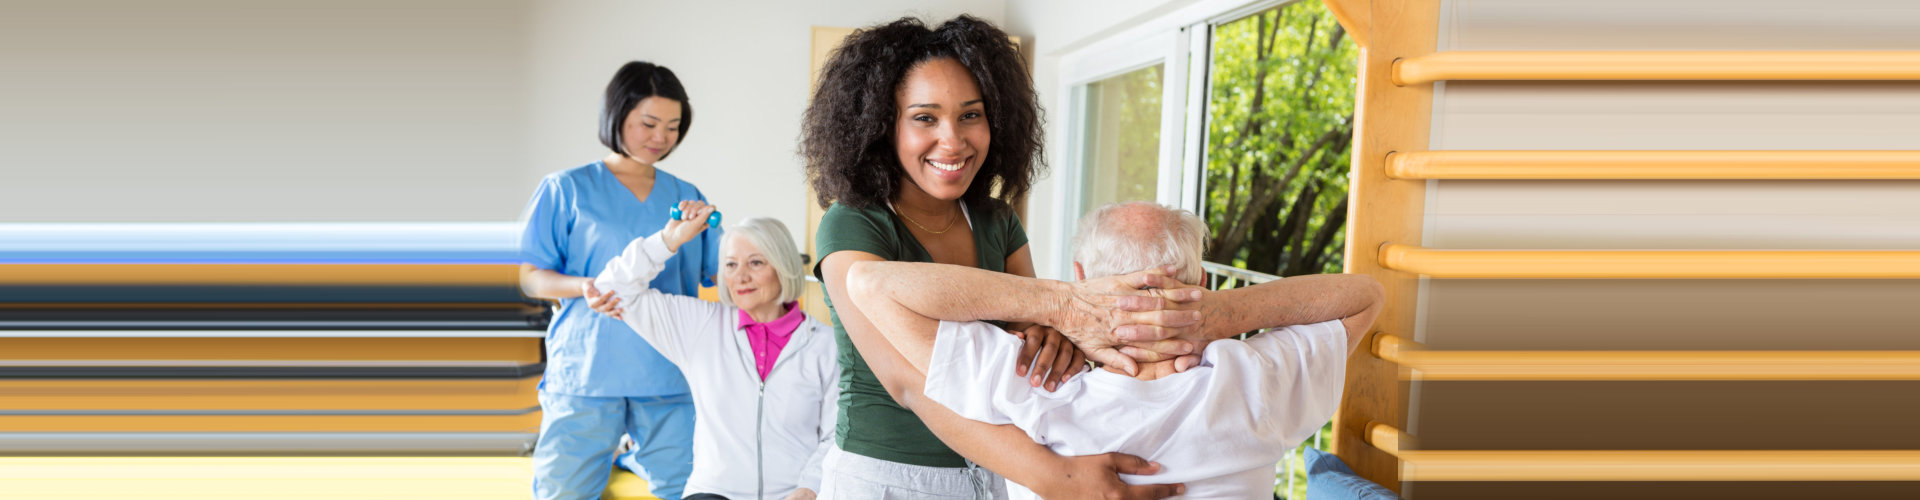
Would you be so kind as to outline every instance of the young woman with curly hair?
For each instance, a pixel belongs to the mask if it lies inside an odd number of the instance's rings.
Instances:
[[[1173,485],[1130,487],[1119,481],[1118,473],[1151,474],[1156,466],[1123,454],[1063,458],[1036,444],[1017,428],[971,421],[900,388],[892,374],[914,369],[889,346],[856,345],[846,331],[873,327],[848,298],[847,273],[854,262],[877,260],[945,263],[1033,277],[1035,273],[1025,231],[1009,204],[1027,193],[1040,169],[1043,145],[1041,112],[1026,65],[1006,33],[983,20],[963,15],[930,29],[917,19],[906,18],[856,31],[830,56],[804,118],[801,146],[809,179],[826,211],[816,233],[817,275],[825,285],[834,319],[842,375],[835,448],[828,452],[822,498],[1005,498],[1005,485],[995,471],[1049,498],[1099,498],[1110,492],[1132,497],[1158,498],[1173,494]],[[1053,387],[1086,368],[1086,355],[1058,331],[1041,325],[1006,325],[1026,341],[1018,373],[1035,386]],[[1099,361],[1131,367],[1131,360],[1110,349],[1093,351]]]

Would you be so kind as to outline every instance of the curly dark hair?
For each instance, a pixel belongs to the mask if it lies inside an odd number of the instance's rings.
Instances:
[[[805,159],[807,175],[823,208],[836,201],[859,209],[884,204],[898,192],[904,174],[893,144],[897,117],[896,93],[911,69],[931,59],[952,58],[969,71],[982,93],[990,135],[989,151],[980,171],[961,198],[971,207],[991,210],[1007,206],[1028,193],[1035,178],[1045,171],[1041,110],[1026,63],[1007,34],[989,22],[963,14],[931,30],[912,16],[858,30],[833,52],[821,73],[819,84],[804,115],[800,152]]]

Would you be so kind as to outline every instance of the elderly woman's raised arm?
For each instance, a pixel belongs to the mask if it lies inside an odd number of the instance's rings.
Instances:
[[[594,280],[594,286],[610,297],[620,297],[619,310],[621,319],[666,358],[677,365],[683,363],[687,337],[707,338],[723,323],[728,307],[691,297],[669,294],[651,288],[649,284],[664,268],[668,259],[674,256],[678,248],[705,229],[705,213],[696,213],[700,218],[697,224],[689,221],[673,221],[667,227],[652,235],[632,241]]]

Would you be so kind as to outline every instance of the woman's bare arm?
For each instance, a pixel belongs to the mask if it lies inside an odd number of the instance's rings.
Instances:
[[[1184,489],[1178,485],[1127,485],[1119,480],[1118,474],[1153,474],[1158,467],[1134,456],[1112,454],[1078,457],[1062,457],[1033,441],[1022,430],[1010,425],[994,425],[967,419],[940,405],[924,400],[924,374],[913,366],[881,337],[850,297],[847,288],[849,272],[855,262],[885,260],[875,254],[854,251],[840,251],[827,256],[822,260],[824,284],[839,319],[870,369],[900,404],[913,411],[948,446],[969,459],[1048,498],[1164,498]]]
[[[520,267],[520,286],[522,293],[529,297],[552,299],[562,299],[583,296],[583,285],[589,285],[593,278],[566,275],[552,270],[544,269],[523,263]]]

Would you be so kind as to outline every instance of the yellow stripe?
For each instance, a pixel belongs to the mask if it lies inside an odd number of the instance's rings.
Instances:
[[[531,459],[522,457],[0,457],[0,488],[10,498],[55,498],[75,500],[255,498],[298,499],[355,499],[366,500],[440,498],[524,500],[531,489]]]
[[[518,265],[464,264],[81,264],[0,264],[0,285],[425,285],[518,286]]]
[[[536,432],[540,421],[540,411],[519,415],[448,416],[444,415],[394,416],[338,415],[296,416],[203,416],[157,415],[123,416],[116,415],[0,416],[0,432],[527,432]]]
[[[121,500],[131,498],[158,500],[203,500],[211,498],[410,500],[425,498],[452,498],[476,500],[523,500],[530,494],[532,471],[530,457],[215,457],[183,456],[179,457],[0,457],[0,490],[10,498],[57,498],[67,500]],[[628,472],[615,470],[603,498],[614,500],[659,500],[648,492],[648,483]]]

